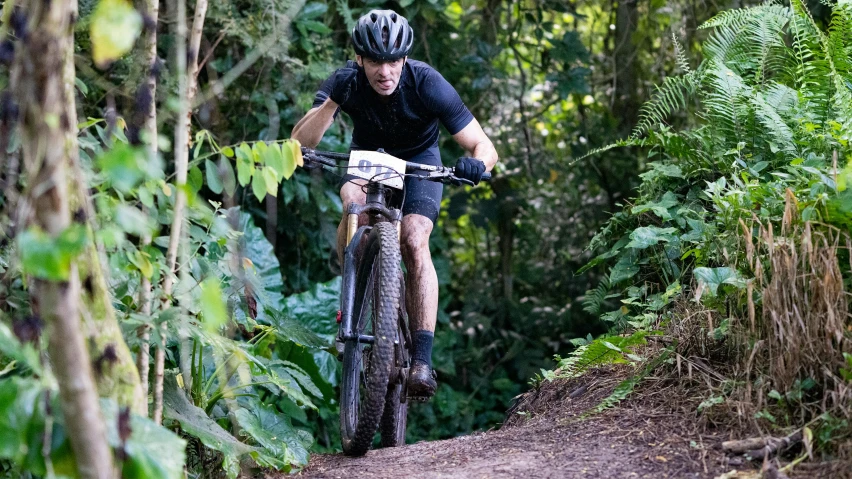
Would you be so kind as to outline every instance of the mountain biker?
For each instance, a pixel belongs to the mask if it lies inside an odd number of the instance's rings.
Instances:
[[[408,58],[413,44],[413,31],[406,18],[391,10],[373,10],[359,18],[351,34],[357,60],[337,70],[321,85],[310,110],[295,126],[291,136],[305,146],[315,147],[341,110],[349,115],[354,125],[350,149],[355,150],[375,150],[382,148],[389,154],[411,162],[441,166],[438,144],[438,121],[442,124],[469,156],[458,158],[454,174],[477,185],[485,171],[490,171],[499,159],[494,146],[454,89],[438,72],[426,63]],[[413,363],[409,373],[408,396],[431,397],[437,386],[432,370],[431,355],[438,305],[438,281],[429,250],[429,238],[439,212],[443,187],[441,183],[406,178],[401,231],[401,250],[408,274],[405,300],[413,334]],[[364,180],[347,175],[343,180],[340,192],[344,213],[352,202],[365,202]],[[341,259],[346,238],[346,220],[345,215],[338,229],[338,254]]]

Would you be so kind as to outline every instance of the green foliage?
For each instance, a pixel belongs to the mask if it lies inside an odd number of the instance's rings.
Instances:
[[[830,206],[840,199],[832,177],[832,156],[851,157],[848,116],[852,110],[852,103],[845,100],[850,88],[835,86],[852,80],[852,70],[831,65],[848,65],[847,56],[852,40],[831,32],[843,31],[848,7],[836,4],[828,35],[817,27],[809,13],[795,2],[793,8],[772,4],[722,13],[702,26],[715,29],[704,45],[705,60],[694,71],[681,64],[682,76],[667,78],[657,95],[642,108],[642,119],[627,142],[613,144],[596,152],[623,145],[641,146],[654,161],[643,175],[635,206],[614,216],[593,241],[592,248],[610,247],[592,263],[611,262],[609,284],[640,278],[645,286],[661,291],[676,283],[689,285],[691,277],[713,297],[722,283],[742,288],[751,272],[733,269],[731,253],[737,250],[741,219],[750,223],[753,215],[762,221],[777,221],[782,215],[787,189],[797,196],[802,217],[843,225],[848,221],[846,214]],[[696,116],[702,120],[696,127],[676,131],[664,125],[669,115],[697,103]],[[787,34],[795,38],[791,47],[785,41]]]
[[[17,376],[0,381],[0,460],[10,460],[16,472],[22,477],[25,471],[40,476],[47,476],[47,471],[67,477],[79,477],[77,472],[68,434],[64,429],[57,387],[49,381],[40,381],[31,377]],[[149,419],[131,414],[121,416],[115,403],[108,400],[102,400],[101,409],[107,428],[107,436],[110,446],[123,452],[123,459],[120,464],[122,477],[129,479],[175,479],[183,476],[185,442],[170,431],[154,423]],[[119,434],[119,427],[129,431],[129,436],[122,440]],[[45,449],[45,434],[50,436],[49,448]]]
[[[70,278],[71,265],[76,256],[81,253],[87,242],[87,234],[84,227],[74,223],[54,238],[37,228],[31,228],[21,234],[18,238],[18,247],[21,257],[21,264],[23,272],[35,278],[51,281],[66,281]]]

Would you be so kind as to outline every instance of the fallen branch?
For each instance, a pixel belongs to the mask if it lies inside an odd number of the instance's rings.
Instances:
[[[760,459],[773,456],[780,451],[788,449],[802,441],[803,436],[801,430],[798,430],[793,433],[785,437],[781,438],[768,437],[762,438],[751,438],[742,440],[726,441],[722,443],[723,450],[732,454],[743,454],[755,459]]]

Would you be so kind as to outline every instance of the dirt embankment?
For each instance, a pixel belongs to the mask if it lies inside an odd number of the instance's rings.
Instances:
[[[609,394],[626,373],[616,368],[601,368],[572,381],[554,381],[524,395],[509,413],[506,423],[501,429],[441,441],[416,443],[396,448],[374,450],[359,459],[338,455],[316,455],[300,476],[316,478],[346,478],[354,474],[372,478],[410,477],[447,478],[714,478],[737,469],[754,469],[740,458],[727,458],[718,447],[721,442],[730,438],[718,432],[710,432],[696,423],[695,408],[682,408],[681,399],[672,388],[654,387],[652,378],[619,407],[588,418],[581,418],[582,414]],[[728,478],[756,477],[739,473]]]

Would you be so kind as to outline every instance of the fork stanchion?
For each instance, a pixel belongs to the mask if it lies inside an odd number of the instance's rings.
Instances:
[[[347,230],[347,240],[346,245],[348,246],[355,234],[357,230],[358,226],[358,214],[349,213],[348,217]]]

